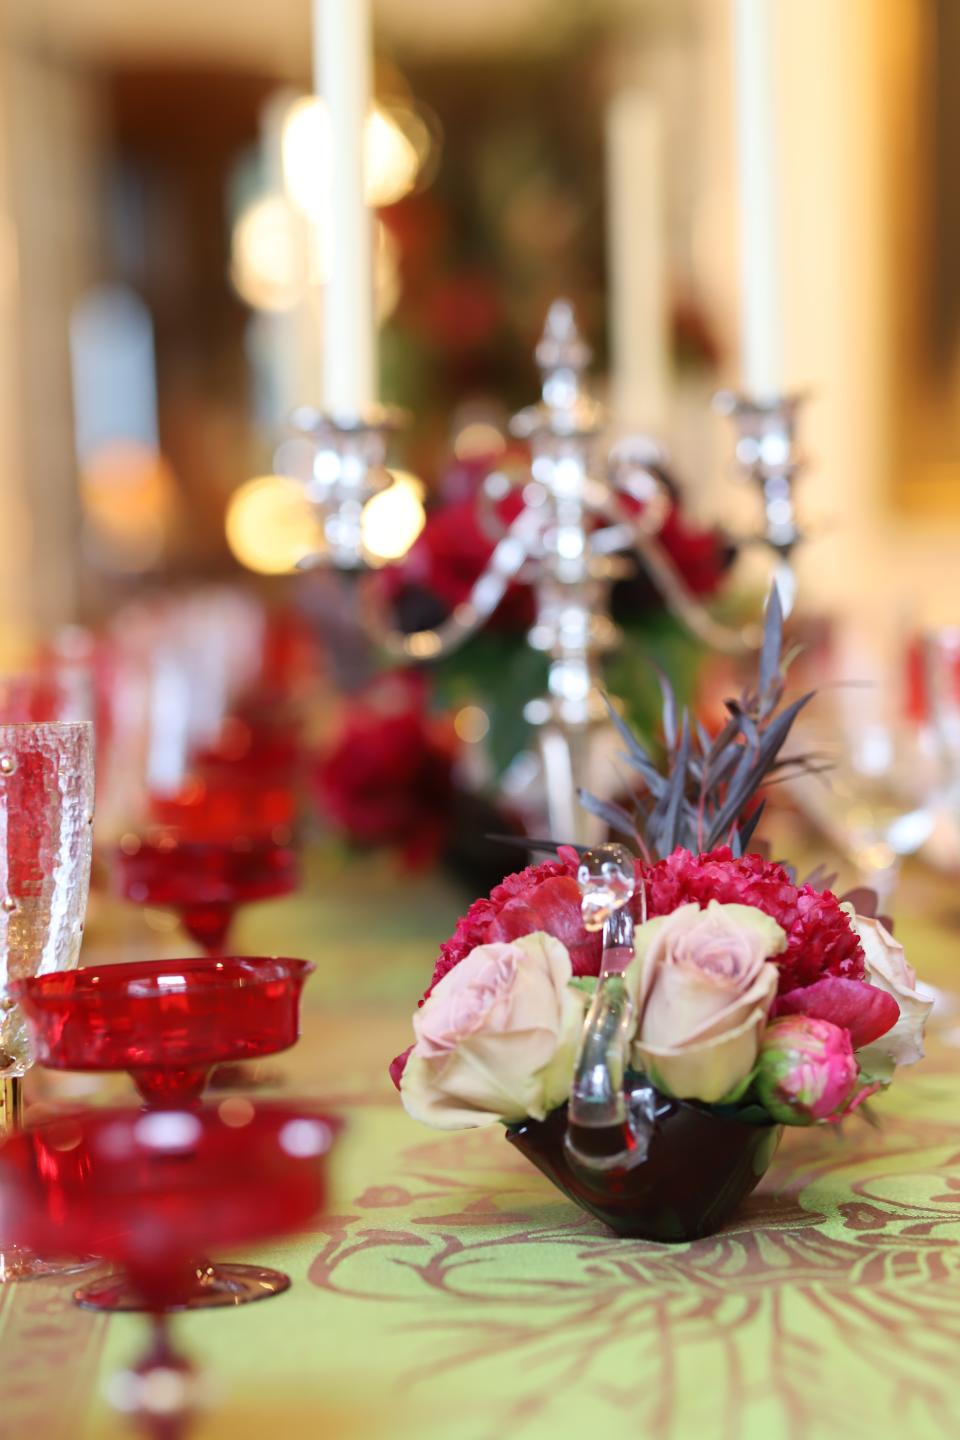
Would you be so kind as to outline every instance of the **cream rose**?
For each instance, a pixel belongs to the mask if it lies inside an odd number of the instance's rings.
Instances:
[[[586,1002],[585,995],[569,986],[572,970],[569,954],[561,941],[541,931],[509,943],[491,943],[477,947],[437,983],[428,999],[413,1017],[416,1039],[401,1080],[401,1099],[411,1117],[446,1130],[482,1126],[498,1121],[512,1122],[528,1117],[540,1120],[568,1097]]]
[[[891,1030],[857,1053],[864,1071],[880,1078],[883,1071],[898,1065],[909,1065],[922,1059],[924,1054],[923,1041],[924,1029],[935,1000],[918,993],[915,969],[907,962],[903,948],[877,919],[854,914],[850,906],[851,922],[860,938],[865,958],[865,978],[869,983],[893,996],[900,1008],[900,1018]]]
[[[639,1016],[632,1054],[633,1065],[674,1096],[713,1103],[722,1099],[750,1073],[756,1061],[760,1040],[777,988],[779,971],[768,959],[786,948],[786,934],[774,920],[753,907],[711,901],[704,911],[695,903],[683,905],[671,914],[648,921],[636,931],[636,957],[626,973]]]

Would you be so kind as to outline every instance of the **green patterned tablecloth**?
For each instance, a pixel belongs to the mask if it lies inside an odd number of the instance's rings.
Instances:
[[[876,1108],[882,1124],[849,1123],[842,1131],[788,1132],[774,1166],[736,1221],[717,1237],[677,1248],[616,1239],[567,1203],[492,1130],[450,1135],[428,1132],[406,1118],[386,1077],[385,1062],[406,1043],[411,1004],[459,902],[435,882],[395,881],[383,870],[377,907],[363,906],[355,870],[319,872],[311,896],[250,911],[241,921],[234,947],[309,955],[319,963],[307,995],[302,1045],[270,1064],[283,1090],[336,1104],[350,1123],[337,1155],[335,1203],[313,1235],[250,1256],[289,1270],[296,1283],[285,1297],[239,1310],[178,1317],[176,1335],[221,1386],[221,1405],[195,1429],[196,1439],[349,1440],[538,1440],[620,1433],[642,1440],[954,1440],[960,1427],[960,1016],[943,1007],[923,1065],[907,1072]],[[68,1287],[45,1282],[0,1291],[0,1437],[4,1440],[91,1440],[128,1433],[101,1396],[104,1378],[136,1354],[144,1332],[135,1316],[106,1321],[71,1308]],[[899,929],[921,971],[935,983],[960,990],[960,951],[943,886],[914,876]],[[117,925],[130,923],[107,915],[97,926],[106,948]],[[142,929],[127,933],[124,950],[145,943]],[[175,953],[170,933],[150,940]]]

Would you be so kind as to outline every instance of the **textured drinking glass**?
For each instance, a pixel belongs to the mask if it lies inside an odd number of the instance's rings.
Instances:
[[[87,901],[91,863],[94,791],[93,726],[88,722],[7,724],[0,726],[0,1132],[19,1128],[22,1078],[31,1061],[24,1018],[10,991],[17,981],[36,975],[72,969],[77,965]],[[5,1247],[0,1250],[0,1283],[75,1270],[87,1262]]]
[[[5,1079],[22,1077],[31,1062],[24,1021],[10,994],[10,983],[30,976],[72,969],[77,965],[87,901],[91,862],[94,786],[93,727],[89,722],[57,723],[0,725],[0,1013],[0,1068]]]

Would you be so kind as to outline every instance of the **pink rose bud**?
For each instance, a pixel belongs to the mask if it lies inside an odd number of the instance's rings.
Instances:
[[[803,1125],[839,1118],[865,1097],[857,1092],[859,1069],[847,1030],[826,1021],[796,1013],[771,1022],[762,1036],[756,1071],[756,1089],[762,1103],[774,1119],[784,1124]]]

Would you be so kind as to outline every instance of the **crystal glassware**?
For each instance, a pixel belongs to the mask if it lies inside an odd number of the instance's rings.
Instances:
[[[50,1068],[92,1072],[127,1070],[149,1108],[188,1109],[197,1104],[212,1067],[223,1062],[238,1062],[276,1053],[295,1044],[299,1033],[299,1004],[303,985],[314,967],[309,961],[279,957],[190,958],[182,960],[134,962],[83,968],[70,973],[41,976],[19,983],[15,993],[26,1017],[35,1060]],[[208,1307],[231,1306],[283,1292],[290,1282],[282,1272],[246,1265],[218,1265],[203,1259],[194,1263],[191,1305]],[[121,1278],[94,1286],[86,1301],[91,1308],[115,1311],[140,1308],[139,1298]],[[237,1098],[241,1117],[250,1102]]]
[[[922,636],[922,692],[921,701],[923,716],[931,726],[937,755],[942,798],[953,815],[960,815],[960,627],[942,627],[928,632]]]
[[[310,961],[280,957],[221,957],[128,962],[81,968],[70,973],[44,975],[20,982],[13,989],[26,1019],[35,1062],[52,1069],[94,1072],[127,1071],[148,1106],[189,1106],[198,1100],[214,1065],[256,1059],[290,1048],[298,1040],[300,999],[304,983],[315,967]]]
[[[0,1131],[16,1130],[20,1123],[22,1078],[31,1061],[24,1019],[11,992],[15,982],[31,976],[69,970],[77,965],[87,900],[91,862],[94,789],[93,726],[87,722],[0,724]],[[77,1260],[46,1258],[24,1251],[0,1251],[0,1282],[77,1269]]]
[[[835,656],[826,656],[818,683],[845,675],[857,677],[854,683],[825,684],[814,705],[801,718],[795,730],[799,750],[813,757],[813,769],[789,782],[791,794],[807,817],[826,835],[853,868],[858,882],[877,892],[882,909],[892,909],[902,860],[922,849],[932,836],[936,819],[936,767],[926,728],[918,722],[904,689],[901,660],[871,648],[870,637],[858,632],[838,636]]]
[[[121,893],[129,900],[148,905],[173,908],[179,915],[185,932],[211,956],[221,954],[237,906],[294,892],[297,882],[297,855],[291,845],[241,836],[231,841],[185,841],[174,834],[164,833],[155,838],[123,837],[116,858]]]
[[[122,1376],[125,1407],[150,1420],[151,1377],[165,1371],[166,1428],[151,1433],[181,1434],[173,1420],[190,1409],[192,1371],[170,1345],[167,1317],[171,1311],[196,1307],[194,1257],[211,1244],[231,1248],[299,1232],[317,1215],[325,1200],[325,1164],[338,1126],[333,1119],[290,1105],[254,1105],[234,1099],[214,1108],[191,1111],[94,1110],[49,1120],[10,1137],[0,1148],[0,1238],[42,1250],[54,1245],[77,1247],[122,1268],[153,1324],[152,1344],[140,1364]]]

